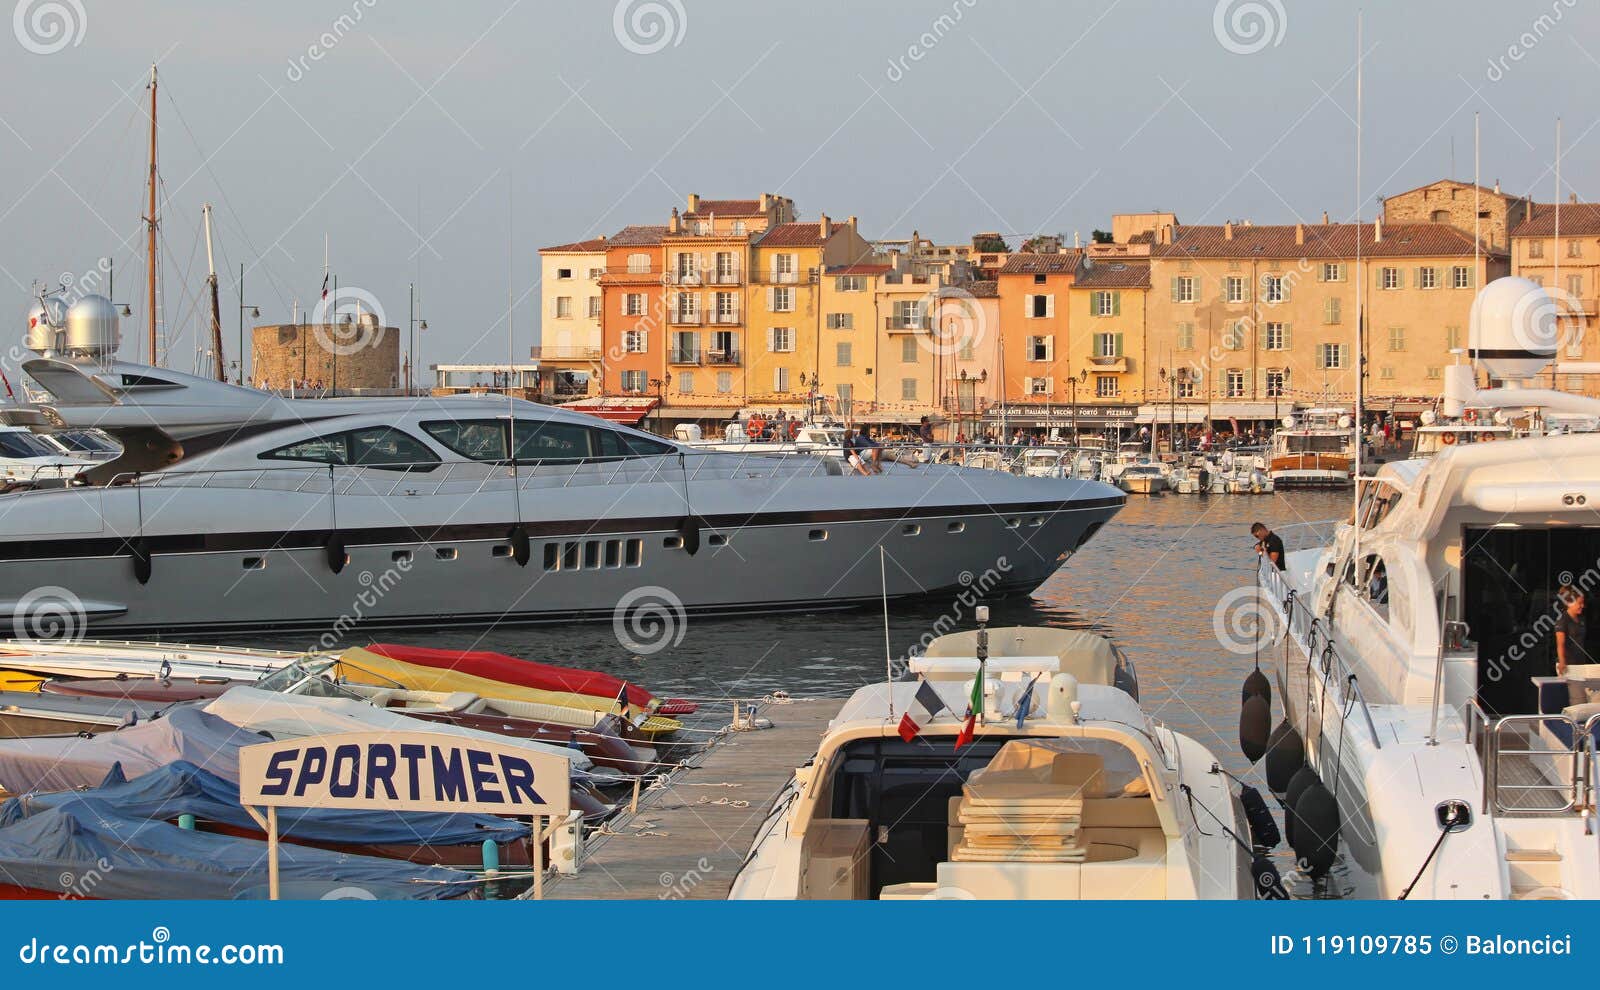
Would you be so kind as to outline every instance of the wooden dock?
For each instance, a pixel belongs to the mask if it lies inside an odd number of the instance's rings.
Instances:
[[[793,771],[814,753],[827,722],[841,709],[842,698],[770,704],[759,709],[758,716],[772,723],[772,728],[726,734],[659,785],[643,792],[637,814],[614,819],[607,833],[590,839],[578,875],[554,877],[545,884],[546,899],[725,899],[769,804],[790,779]]]

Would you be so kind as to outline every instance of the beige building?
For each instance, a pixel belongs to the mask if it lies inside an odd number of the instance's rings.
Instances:
[[[1560,205],[1559,224],[1554,204],[1533,204],[1528,217],[1511,231],[1513,273],[1539,283],[1554,294],[1563,311],[1562,360],[1600,362],[1600,337],[1595,329],[1600,312],[1600,204],[1570,202]],[[1561,384],[1564,388],[1594,394],[1600,391],[1600,383],[1594,376],[1571,376]]]
[[[581,397],[598,391],[602,361],[602,293],[600,281],[605,269],[607,240],[603,237],[541,249],[541,324],[540,343],[532,349],[531,356],[540,365],[547,392],[561,399]]]

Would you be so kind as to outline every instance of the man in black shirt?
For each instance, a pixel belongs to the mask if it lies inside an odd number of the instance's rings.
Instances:
[[[1586,623],[1583,617],[1585,602],[1584,594],[1568,583],[1560,588],[1558,595],[1560,610],[1555,627],[1556,657],[1555,669],[1557,676],[1565,676],[1568,666],[1574,664],[1582,665],[1593,662],[1586,651]]]
[[[1257,540],[1256,547],[1258,554],[1268,557],[1280,571],[1286,569],[1284,546],[1280,536],[1270,531],[1263,523],[1257,522],[1251,526],[1251,533]]]

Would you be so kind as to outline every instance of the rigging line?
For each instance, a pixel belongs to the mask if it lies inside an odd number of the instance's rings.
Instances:
[[[1397,900],[1407,900],[1441,847],[1446,837],[1458,827],[1458,822],[1451,818],[1447,823],[1416,874],[1411,881],[1398,896]]]
[[[1220,826],[1222,832],[1232,839],[1237,845],[1253,858],[1255,854],[1253,847],[1243,841],[1231,827],[1207,807],[1203,803],[1199,803],[1199,809],[1205,811],[1208,816]],[[1214,833],[1207,833],[1199,824],[1198,817],[1193,814],[1197,803],[1191,787],[1187,784],[1180,784],[1179,788],[1185,795],[1191,811],[1191,817],[1195,818],[1197,831],[1204,837],[1214,837]]]

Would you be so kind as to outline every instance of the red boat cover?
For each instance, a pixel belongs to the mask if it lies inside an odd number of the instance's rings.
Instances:
[[[624,684],[623,679],[608,674],[520,659],[493,652],[450,650],[387,644],[373,644],[366,647],[370,651],[398,661],[457,672],[536,689],[573,693],[598,698],[615,699]],[[650,692],[630,682],[627,686],[628,704],[646,710],[655,698]]]

